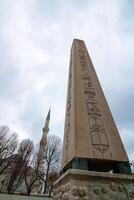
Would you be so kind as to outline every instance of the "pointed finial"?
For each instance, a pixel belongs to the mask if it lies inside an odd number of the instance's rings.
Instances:
[[[49,121],[50,119],[50,114],[51,108],[50,106],[47,116],[46,121]]]

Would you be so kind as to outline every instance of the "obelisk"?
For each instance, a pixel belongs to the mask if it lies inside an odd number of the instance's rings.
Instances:
[[[123,172],[121,168],[123,166],[128,166],[128,158],[122,142],[112,115],[101,86],[84,42],[85,41],[74,39],[71,50],[70,67],[68,84],[67,105],[66,109],[65,126],[64,138],[63,153],[63,157],[62,168],[65,170],[69,168],[89,169],[99,171],[106,171],[113,170]],[[97,164],[99,164],[99,169],[97,165]]]
[[[110,199],[115,200],[120,199],[124,200],[129,199],[134,199],[134,177],[131,173],[131,171],[128,158],[118,131],[107,102],[93,65],[84,42],[83,40],[74,39],[71,50],[67,97],[65,121],[64,139],[61,177],[56,182],[54,186],[54,200],[62,199],[69,200],[75,199],[80,200],[91,200]]]

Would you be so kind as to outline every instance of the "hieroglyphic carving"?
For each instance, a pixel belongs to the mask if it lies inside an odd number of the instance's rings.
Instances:
[[[71,127],[70,129],[71,123],[71,105],[72,107],[71,102],[71,97],[72,99],[71,95],[72,79],[72,63],[70,60],[70,71],[69,75],[68,90],[67,102],[66,115],[66,119],[65,134],[65,139],[66,137],[65,142],[66,140],[65,149],[65,163],[67,163],[68,159],[68,150],[70,142],[70,131]]]
[[[91,140],[93,147],[97,150],[101,151],[103,156],[103,151],[105,151],[109,149],[109,144],[108,139],[106,134],[102,117],[102,114],[99,108],[98,107],[98,103],[96,99],[96,96],[90,71],[89,72],[89,68],[86,58],[87,60],[87,51],[86,51],[84,43],[81,41],[79,41],[79,53],[80,63],[82,75],[83,82],[84,88],[84,92],[87,109],[89,125],[89,127],[91,135]]]

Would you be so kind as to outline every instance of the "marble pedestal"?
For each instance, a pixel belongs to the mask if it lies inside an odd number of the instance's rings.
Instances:
[[[54,200],[111,200],[109,199],[116,200],[134,200],[134,175],[114,174],[107,173],[101,172],[97,172],[82,170],[70,169],[67,171],[55,182],[54,187]]]

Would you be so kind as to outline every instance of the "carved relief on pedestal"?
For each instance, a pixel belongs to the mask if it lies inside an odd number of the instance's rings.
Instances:
[[[98,107],[98,103],[96,99],[96,96],[92,81],[92,78],[88,67],[87,58],[87,52],[83,43],[83,42],[80,41],[79,44],[79,53],[80,63],[82,75],[83,83],[84,87],[85,103],[86,101],[87,112],[88,116],[89,128],[91,135],[91,142],[93,147],[97,150],[101,151],[103,156],[103,151],[107,151],[109,148],[109,144],[106,132],[104,126],[103,120],[102,118],[102,114],[99,108]]]
[[[134,200],[134,191],[129,191],[128,189],[130,199],[133,200]]]
[[[101,173],[95,176],[90,176],[88,177],[87,173],[85,174],[84,175],[82,171],[81,174],[83,177],[76,173],[74,173],[71,177],[69,173],[62,182],[62,179],[58,182],[56,186],[54,186],[54,200],[134,200],[134,183],[132,179],[130,179],[130,175],[127,177],[123,179],[123,176],[115,177],[108,173],[105,177],[103,177],[104,173],[101,174]],[[63,182],[66,180],[68,182]]]
[[[92,184],[94,185],[90,185],[92,199],[99,200],[110,200],[108,199],[117,200],[130,200],[134,199],[134,192],[132,191],[128,191],[128,190],[125,186],[125,185],[119,182],[113,181],[111,182],[106,180],[102,181],[104,180],[96,180],[98,181],[94,181],[96,182]]]
[[[71,184],[65,184],[67,185],[60,186],[56,189],[54,191],[54,195],[53,200],[69,200],[70,185]]]
[[[88,200],[89,199],[88,192],[86,187],[83,187],[73,186],[72,191],[72,199],[75,200]]]

